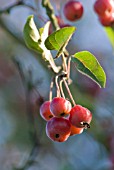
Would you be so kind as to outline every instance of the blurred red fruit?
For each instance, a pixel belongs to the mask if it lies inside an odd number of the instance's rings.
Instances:
[[[100,23],[104,26],[111,26],[114,22],[114,12],[109,15],[107,15],[99,17],[99,19]]]
[[[83,7],[81,3],[81,2],[73,0],[69,1],[65,4],[63,11],[65,16],[67,20],[72,21],[76,21],[82,17],[83,13]]]
[[[94,5],[94,9],[96,13],[100,16],[103,16],[107,14],[111,14],[113,12],[114,8],[114,1],[112,0],[97,0]]]

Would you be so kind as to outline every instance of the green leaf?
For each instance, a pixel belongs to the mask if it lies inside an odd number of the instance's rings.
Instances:
[[[58,73],[60,69],[61,68],[56,66],[52,56],[50,50],[47,49],[44,43],[46,39],[48,36],[49,29],[50,25],[50,21],[48,21],[44,26],[44,28],[39,29],[39,31],[41,35],[41,42],[40,47],[43,49],[42,56],[45,61],[48,61],[54,70],[54,72]]]
[[[40,34],[41,36],[41,40],[40,47],[41,47],[43,51],[42,56],[44,60],[49,61],[50,61],[50,57],[51,55],[50,50],[47,49],[44,43],[46,39],[48,36],[49,28],[50,24],[49,20],[44,26],[44,27],[39,29]]]
[[[94,81],[101,87],[105,87],[106,81],[106,77],[105,73],[103,69],[96,58],[95,57],[94,55],[87,51],[83,51],[81,52],[75,53],[72,58],[72,60],[75,64],[76,63],[77,70],[89,77]]]
[[[40,34],[35,24],[33,19],[33,15],[32,15],[28,17],[23,30],[24,38],[26,45],[31,49],[36,51],[40,53],[42,53],[43,50],[42,49],[40,46]]]
[[[106,33],[108,37],[113,48],[114,48],[114,28],[112,27],[104,27]]]
[[[66,46],[71,38],[72,35],[76,29],[75,27],[65,27],[63,28],[58,30],[53,33],[49,36],[48,37],[45,41],[45,45],[48,50],[55,50],[59,51],[58,54],[58,56],[63,52]]]

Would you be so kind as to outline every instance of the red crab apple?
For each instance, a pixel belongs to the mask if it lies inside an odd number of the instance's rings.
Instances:
[[[70,136],[76,135],[77,134],[81,134],[83,132],[84,128],[79,128],[72,125],[71,126],[71,132]]]
[[[111,14],[114,9],[114,1],[112,0],[97,0],[94,5],[94,9],[96,13],[100,16],[102,16],[106,14]]]
[[[68,120],[64,118],[53,117],[52,119],[47,122],[46,127],[46,133],[49,138],[53,141],[62,142],[66,141],[70,135],[71,132],[70,127],[71,129],[71,125],[69,121],[70,120]]]
[[[60,97],[57,97],[53,98],[53,99],[50,104],[50,110],[55,116],[60,117],[67,116],[70,112],[72,107],[70,102],[64,98]]]
[[[73,126],[81,128],[83,127],[86,128],[88,127],[89,129],[89,125],[92,119],[92,115],[90,111],[86,108],[81,106],[82,105],[77,105],[75,106],[71,109],[70,114],[69,120]]]
[[[43,119],[47,121],[49,121],[53,116],[54,118],[54,116],[50,110],[50,101],[46,101],[41,105],[40,110],[40,114]]]
[[[113,13],[109,14],[111,15],[99,16],[99,20],[102,25],[105,26],[111,26],[114,22],[114,11]]]
[[[69,1],[65,4],[63,11],[66,18],[67,19],[70,21],[75,21],[81,18],[83,14],[83,4],[82,6],[81,2],[73,0]]]

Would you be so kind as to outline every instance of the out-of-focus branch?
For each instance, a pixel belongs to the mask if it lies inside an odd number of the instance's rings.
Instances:
[[[49,18],[52,23],[53,26],[55,30],[58,30],[60,28],[58,24],[57,19],[54,13],[54,10],[49,0],[42,0],[42,5],[46,10],[46,12]]]
[[[32,112],[33,112],[31,108],[30,97],[30,93],[32,89],[32,85],[31,88],[31,90],[29,86],[31,79],[30,81],[31,75],[30,75],[28,80],[26,80],[26,76],[25,78],[23,71],[21,64],[18,60],[15,59],[17,58],[13,58],[13,61],[18,71],[21,78],[21,80],[23,83],[24,88],[25,92],[26,102],[26,110],[28,118],[29,125],[31,126],[29,130],[30,136],[31,139],[31,135],[32,133],[32,138],[33,142],[35,140],[36,142],[37,138],[36,140],[37,136],[36,133],[35,124],[34,117]],[[32,84],[32,82],[30,83]]]
[[[23,166],[24,167],[19,168],[15,168],[15,170],[25,170],[29,168],[29,167],[35,163],[35,159],[38,154],[39,147],[40,143],[38,139],[37,131],[35,123],[35,119],[32,107],[31,106],[30,93],[32,89],[33,88],[29,88],[29,84],[31,80],[31,74],[28,75],[30,75],[28,81],[26,81],[26,77],[24,75],[23,70],[19,61],[16,60],[16,58],[13,58],[13,61],[15,65],[18,70],[19,74],[21,78],[21,80],[23,83],[24,88],[25,92],[26,100],[26,110],[28,119],[29,127],[29,136],[31,141],[34,141],[34,144],[29,156],[27,160]],[[34,89],[34,86],[30,86],[33,87]]]
[[[23,5],[23,1],[21,0],[19,1],[18,1],[5,8],[0,10],[0,14],[8,12],[6,13],[9,13],[12,8],[16,6]]]
[[[35,11],[36,11],[35,8],[28,4],[24,4],[26,3],[22,0],[18,0],[20,1],[15,2],[9,6],[5,8],[0,10],[0,14],[4,13],[8,13],[12,10],[11,9],[17,6],[23,5],[28,7]]]

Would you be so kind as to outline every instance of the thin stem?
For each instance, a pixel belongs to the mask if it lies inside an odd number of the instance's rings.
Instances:
[[[48,59],[48,60],[52,69],[54,73],[58,73],[60,71],[61,67],[60,66],[56,66],[56,65],[51,54],[51,52]]]
[[[63,65],[63,69],[66,73],[68,69],[67,68],[67,62],[66,64],[67,58],[66,59],[63,52],[62,54],[62,59],[63,63],[62,61]]]
[[[70,71],[71,61],[71,57],[69,57],[68,60],[67,73],[67,77],[69,80],[70,75]]]
[[[68,93],[71,100],[74,106],[76,105],[76,104],[71,93],[67,83],[64,77],[63,80],[63,81]]]
[[[64,80],[60,80],[59,85],[62,97],[65,98],[65,94],[64,94],[62,85],[63,81]]]
[[[58,97],[62,96],[60,94],[60,89],[58,83],[58,74],[55,78],[55,82],[57,90],[57,97]]]
[[[71,65],[71,57],[68,58],[67,71],[67,76],[68,84],[69,86],[72,82],[72,80],[70,78]]]
[[[53,92],[54,81],[54,77],[52,77],[50,85],[49,100],[50,101],[52,101],[53,94],[52,90]]]

